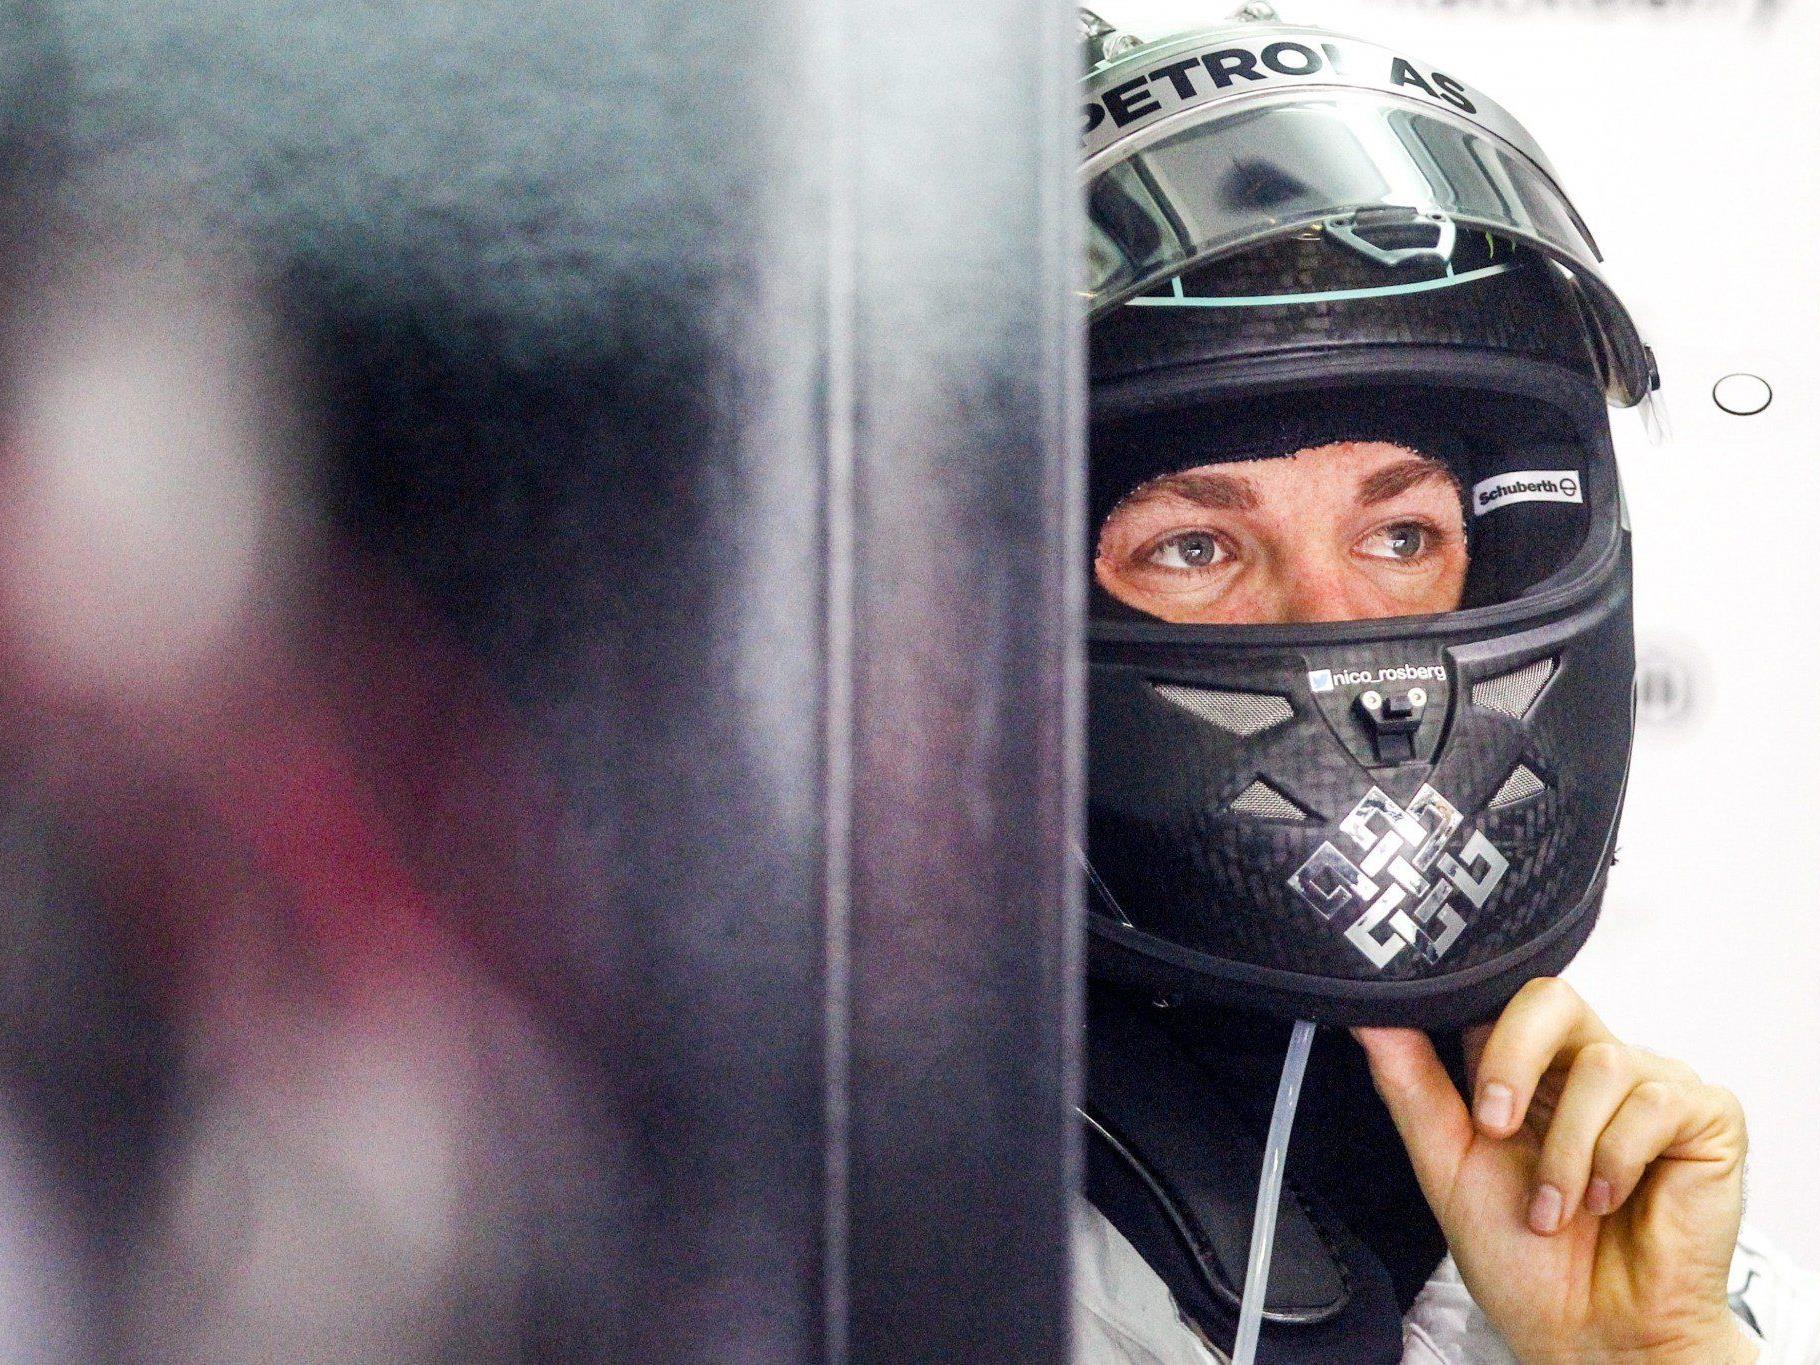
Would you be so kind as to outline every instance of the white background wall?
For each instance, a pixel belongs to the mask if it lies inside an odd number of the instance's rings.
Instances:
[[[1636,535],[1639,648],[1691,685],[1691,707],[1676,721],[1642,728],[1604,923],[1569,975],[1622,1037],[1685,1060],[1742,1096],[1753,1130],[1748,1217],[1813,1269],[1820,1262],[1820,1023],[1820,415],[1809,373],[1820,355],[1820,91],[1811,62],[1820,52],[1820,0],[1666,0],[1453,0],[1280,0],[1279,13],[1398,46],[1484,90],[1522,120],[1543,146],[1606,253],[1609,276],[1638,316],[1661,361],[1672,440],[1651,447],[1633,413],[1615,416]],[[1148,39],[1231,13],[1237,1],[1104,0],[1103,17]],[[1740,370],[1766,378],[1776,397],[1760,416],[1730,417],[1710,397],[1716,379]]]

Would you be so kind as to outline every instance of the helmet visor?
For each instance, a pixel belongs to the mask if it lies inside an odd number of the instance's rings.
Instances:
[[[1627,406],[1641,400],[1650,389],[1650,360],[1631,318],[1596,269],[1597,249],[1574,209],[1550,178],[1528,158],[1474,124],[1384,93],[1333,89],[1257,98],[1201,113],[1194,122],[1164,121],[1148,135],[1129,138],[1088,163],[1089,257],[1087,290],[1093,316],[1169,287],[1184,270],[1266,242],[1311,231],[1325,232],[1384,265],[1386,287],[1398,284],[1398,267],[1409,261],[1447,259],[1460,232],[1485,231],[1539,248],[1560,267],[1588,322],[1609,402]]]

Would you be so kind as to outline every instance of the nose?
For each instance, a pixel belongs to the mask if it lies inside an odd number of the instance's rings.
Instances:
[[[1343,556],[1303,553],[1286,557],[1275,566],[1274,621],[1282,624],[1351,621],[1378,615],[1370,588]]]

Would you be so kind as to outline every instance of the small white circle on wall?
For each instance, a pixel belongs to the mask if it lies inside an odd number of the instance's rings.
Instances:
[[[1731,415],[1746,416],[1758,414],[1768,407],[1773,396],[1770,385],[1760,377],[1750,373],[1733,373],[1720,378],[1713,387],[1713,399],[1718,407]]]

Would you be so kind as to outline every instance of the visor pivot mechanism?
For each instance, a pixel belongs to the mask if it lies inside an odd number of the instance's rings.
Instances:
[[[1357,700],[1358,709],[1363,713],[1373,737],[1380,761],[1387,763],[1411,761],[1414,757],[1414,740],[1423,718],[1429,695],[1424,688],[1416,687],[1403,692],[1386,694],[1371,689],[1361,693]]]
[[[1078,10],[1082,40],[1086,47],[1089,64],[1094,67],[1111,63],[1142,45],[1142,40],[1130,33],[1118,30],[1093,11],[1083,7]]]

